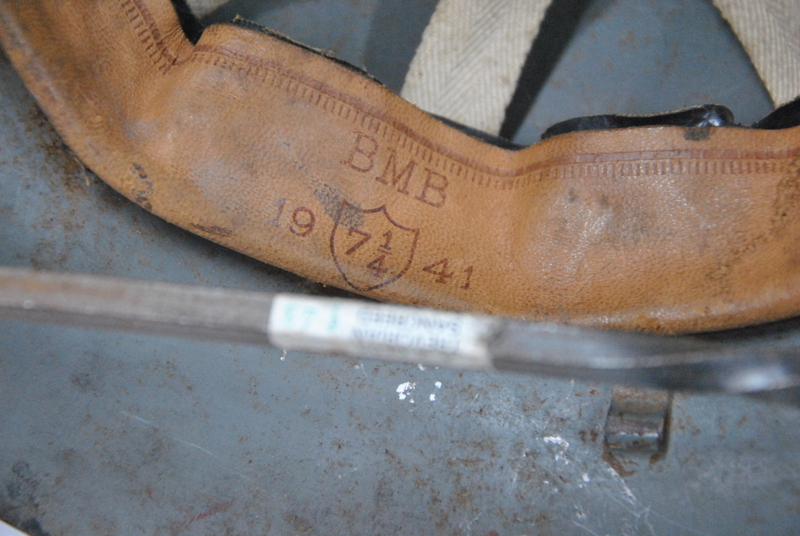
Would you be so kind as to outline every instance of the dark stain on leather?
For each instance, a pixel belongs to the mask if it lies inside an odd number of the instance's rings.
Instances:
[[[233,230],[226,228],[214,225],[208,226],[197,224],[191,224],[191,227],[204,233],[220,237],[227,237],[233,235]]]
[[[706,126],[702,126],[700,127],[687,127],[684,132],[684,139],[691,141],[703,141],[709,139],[711,135],[712,131],[712,127]]]
[[[360,227],[364,221],[364,216],[362,212],[350,210],[346,212],[342,210],[343,202],[347,197],[346,193],[341,189],[330,185],[314,178],[313,183],[315,187],[313,193],[315,197],[322,205],[325,214],[330,217],[332,221],[339,221],[340,225],[346,225],[352,227]]]
[[[132,166],[132,172],[135,178],[135,181],[133,191],[133,200],[148,211],[152,211],[152,205],[149,198],[154,192],[153,184],[144,168],[140,164],[134,163]]]
[[[763,231],[750,240],[737,245],[719,266],[718,268],[708,275],[709,279],[716,280],[728,275],[733,265],[739,261],[743,256],[772,241],[781,235],[793,224],[792,220],[796,215],[796,208],[800,199],[800,158],[796,158],[786,164],[784,176],[776,186],[776,193],[773,203],[773,213],[768,225]]]

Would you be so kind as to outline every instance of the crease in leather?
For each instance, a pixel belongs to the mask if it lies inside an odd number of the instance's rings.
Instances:
[[[128,198],[170,222],[226,246],[315,280],[388,301],[595,326],[676,333],[723,329],[796,316],[800,310],[800,212],[800,128],[766,131],[729,127],[650,127],[574,132],[514,152],[476,140],[422,112],[378,84],[315,53],[270,36],[233,25],[209,26],[194,46],[185,37],[169,0],[119,0],[100,4],[86,0],[64,2],[0,0],[0,38],[9,57],[65,141],[103,179]]]

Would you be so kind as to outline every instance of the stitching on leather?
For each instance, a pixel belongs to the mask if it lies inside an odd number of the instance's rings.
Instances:
[[[574,164],[580,155],[552,159],[522,168],[505,170],[484,165],[438,144],[416,132],[407,125],[379,109],[304,74],[270,61],[210,45],[198,45],[189,61],[199,62],[257,77],[262,81],[321,108],[330,113],[334,113],[374,134],[379,135],[390,143],[396,142],[412,156],[430,164],[442,171],[470,181],[480,186],[491,187],[503,190],[523,187],[542,178],[533,176],[536,170],[551,167],[559,163]],[[336,102],[329,105],[331,99]]]
[[[791,157],[800,155],[800,148],[778,151],[700,150],[646,151],[618,153],[572,155],[550,159],[521,168],[505,170],[485,166],[446,148],[419,134],[404,123],[355,97],[344,93],[306,75],[267,60],[209,45],[197,45],[190,61],[203,63],[253,76],[272,86],[342,118],[410,151],[411,155],[440,169],[482,186],[505,190],[517,189],[545,180],[576,178],[589,178],[593,179],[687,174],[692,175],[732,175],[782,173]]]
[[[490,179],[484,176],[481,172],[495,175],[496,188],[503,179],[499,176],[517,173],[485,166],[450,150],[422,136],[400,121],[379,109],[308,76],[270,61],[208,45],[198,45],[189,60],[212,65],[259,78],[263,83],[267,83],[326,111],[337,115],[391,142],[396,140],[405,149],[410,147],[411,155],[438,168],[481,185],[489,185]],[[443,159],[453,160],[448,167]]]
[[[165,74],[170,70],[177,60],[176,56],[170,51],[163,38],[154,18],[142,0],[122,0],[120,7],[124,10],[133,29],[145,48],[146,52],[158,69]]]
[[[349,119],[353,110],[352,123],[359,121],[362,127],[392,142],[396,136],[402,148],[414,143],[413,155],[445,172],[449,172],[479,185],[503,190],[520,188],[544,180],[575,178],[616,178],[660,175],[682,173],[713,175],[728,174],[778,173],[788,165],[788,159],[800,154],[800,148],[780,151],[686,151],[680,150],[573,155],[551,159],[517,169],[503,169],[491,167],[464,156],[421,135],[404,123],[379,109],[304,74],[267,60],[209,45],[196,45],[189,61],[200,62],[258,77],[276,87],[324,109]],[[178,60],[164,42],[155,19],[141,0],[122,0],[121,6],[152,60],[165,75]],[[267,79],[268,72],[294,80],[296,84],[284,84],[280,78]],[[335,103],[328,109],[328,100],[323,100],[322,95],[339,102],[338,112]],[[450,165],[442,165],[442,158],[451,160]],[[744,161],[735,167],[730,160]],[[781,167],[773,160],[786,160]],[[676,170],[674,159],[680,159]]]
[[[380,110],[308,76],[264,59],[250,58],[243,54],[208,45],[198,45],[190,60],[240,72],[247,76],[255,77],[272,86],[353,123],[385,139],[390,143],[397,142],[413,156],[442,170],[464,178],[480,186],[487,186],[503,190],[520,188],[544,180],[576,178],[607,178],[642,177],[685,174],[710,176],[722,174],[742,175],[782,173],[791,157],[800,154],[800,148],[780,151],[699,150],[676,150],[574,155],[551,159],[513,170],[502,170],[489,168],[451,151],[420,135],[402,122]],[[453,161],[442,163],[443,158]]]

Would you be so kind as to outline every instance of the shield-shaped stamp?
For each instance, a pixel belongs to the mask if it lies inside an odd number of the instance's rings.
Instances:
[[[367,210],[355,206],[344,200],[331,235],[330,244],[332,255],[338,269],[345,281],[353,288],[360,291],[371,291],[387,286],[402,276],[411,265],[419,233],[419,229],[413,229],[399,224],[388,213],[385,205],[374,209]]]

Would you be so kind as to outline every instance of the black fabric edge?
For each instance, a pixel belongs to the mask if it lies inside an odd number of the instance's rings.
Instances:
[[[198,42],[204,30],[204,26],[191,10],[186,0],[170,0],[176,12],[182,29],[187,38],[193,45]]]
[[[800,125],[800,96],[794,100],[781,106],[767,116],[752,125],[753,128],[768,130],[776,130],[798,126]]]

